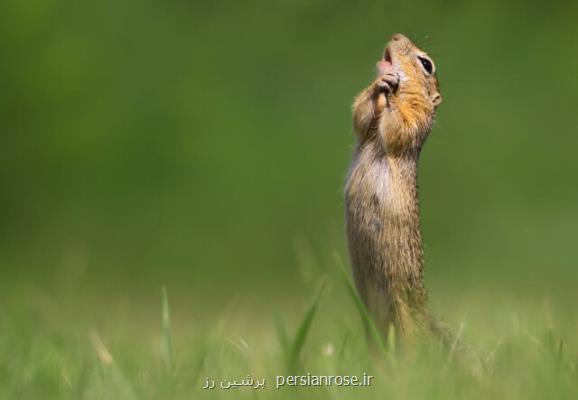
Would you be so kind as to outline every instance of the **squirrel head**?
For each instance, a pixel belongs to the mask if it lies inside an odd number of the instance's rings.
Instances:
[[[439,91],[435,65],[431,57],[415,45],[404,35],[397,33],[391,39],[385,49],[383,58],[377,63],[378,75],[393,74],[398,78],[398,86],[388,95],[387,104],[391,111],[398,114],[399,143],[396,144],[402,148],[397,149],[402,151],[408,148],[420,148],[435,120],[435,110],[442,100],[441,95]]]

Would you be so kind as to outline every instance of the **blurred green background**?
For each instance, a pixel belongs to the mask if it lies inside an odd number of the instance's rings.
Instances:
[[[578,237],[578,194],[576,156],[578,141],[578,3],[569,1],[461,1],[395,2],[136,0],[92,2],[27,0],[2,2],[0,10],[0,274],[3,296],[28,288],[70,294],[80,302],[85,293],[129,296],[147,292],[156,301],[161,283],[178,295],[211,296],[216,305],[236,296],[274,294],[280,298],[303,288],[304,275],[321,275],[334,268],[334,252],[346,259],[342,190],[354,142],[350,119],[351,98],[373,79],[374,64],[392,33],[402,32],[414,39],[436,62],[444,101],[438,112],[438,121],[421,156],[420,187],[428,285],[434,299],[444,293],[461,299],[476,291],[501,290],[525,297],[560,296],[578,300],[572,292],[578,277],[575,248]]]

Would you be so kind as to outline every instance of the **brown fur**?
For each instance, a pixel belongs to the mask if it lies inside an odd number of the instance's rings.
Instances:
[[[427,73],[418,56],[432,60],[404,36],[396,33],[387,46],[384,61],[380,61],[377,79],[355,99],[353,107],[353,122],[358,141],[345,189],[348,241],[355,282],[359,292],[380,330],[385,334],[392,325],[403,338],[412,338],[429,325],[426,290],[423,284],[423,251],[419,223],[419,212],[417,179],[419,154],[434,121],[435,110],[441,101],[436,75]]]

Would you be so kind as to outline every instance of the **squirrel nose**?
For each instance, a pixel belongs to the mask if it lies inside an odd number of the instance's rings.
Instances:
[[[405,39],[405,36],[404,35],[400,33],[397,33],[393,35],[392,38],[393,41],[399,41]]]

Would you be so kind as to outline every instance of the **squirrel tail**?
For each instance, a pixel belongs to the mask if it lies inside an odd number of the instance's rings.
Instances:
[[[462,324],[457,334],[455,334],[448,324],[430,315],[429,318],[429,330],[442,344],[448,353],[448,360],[455,359],[465,370],[469,371],[471,375],[480,378],[483,374],[483,362],[473,347],[464,342],[461,337],[463,326]]]
[[[452,347],[455,348],[460,340],[460,338],[456,336],[448,324],[430,315],[429,318],[429,329],[435,338],[437,338],[448,351],[451,351]]]

